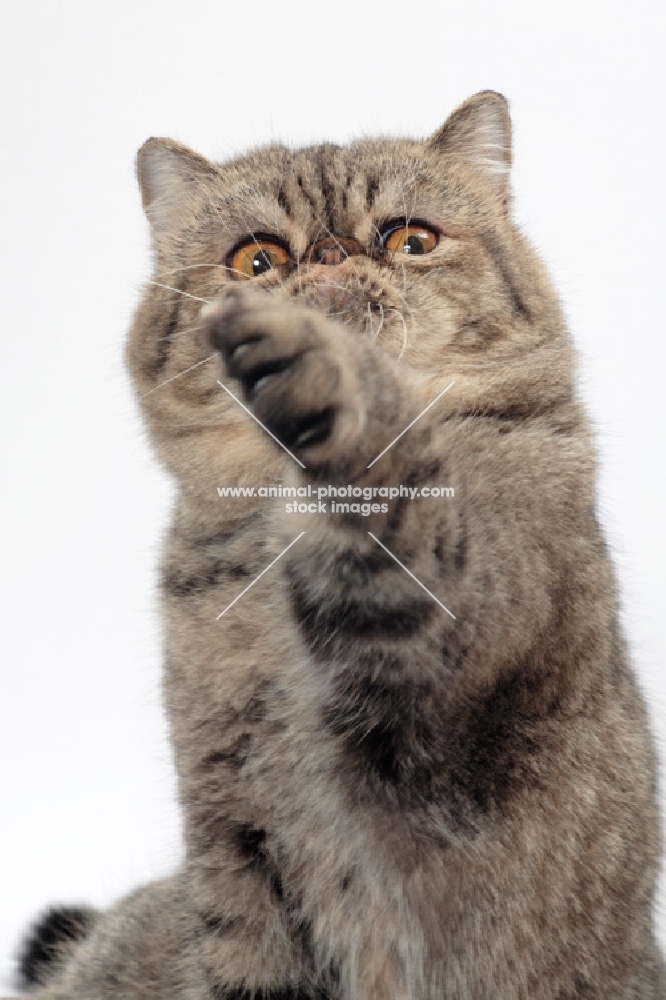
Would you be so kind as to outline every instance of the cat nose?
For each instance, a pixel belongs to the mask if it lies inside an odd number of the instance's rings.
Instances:
[[[339,265],[348,255],[345,248],[320,248],[317,252],[317,259],[318,263],[326,265]]]
[[[351,255],[362,253],[364,249],[356,241],[344,239],[339,239],[335,237],[329,237],[314,244],[309,258],[319,264],[328,265],[337,265],[341,263]]]

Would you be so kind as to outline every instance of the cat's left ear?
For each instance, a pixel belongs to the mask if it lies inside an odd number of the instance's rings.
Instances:
[[[178,222],[191,195],[202,182],[219,177],[219,169],[203,157],[178,142],[162,138],[151,138],[144,143],[137,155],[137,174],[144,210],[154,230],[158,233],[168,234],[176,230]]]
[[[510,172],[512,160],[511,123],[506,99],[495,91],[483,91],[464,102],[452,113],[444,124],[428,141],[428,146],[469,164],[475,170],[485,178],[504,202],[508,202]]]

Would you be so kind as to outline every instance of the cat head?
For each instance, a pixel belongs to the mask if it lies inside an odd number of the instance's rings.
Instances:
[[[128,364],[160,456],[184,483],[199,475],[212,482],[231,464],[246,466],[252,453],[263,463],[270,457],[260,432],[218,386],[221,364],[205,337],[199,309],[233,281],[251,282],[271,295],[287,297],[330,314],[437,384],[455,377],[457,386],[445,399],[451,413],[488,409],[541,406],[549,395],[571,392],[570,354],[558,304],[537,257],[512,223],[510,194],[511,126],[506,100],[494,92],[483,92],[463,103],[428,140],[364,139],[343,147],[326,144],[293,151],[281,145],[268,146],[222,164],[214,164],[176,142],[165,139],[148,139],[138,154],[138,179],[152,237],[154,272],[135,317],[128,344]]]

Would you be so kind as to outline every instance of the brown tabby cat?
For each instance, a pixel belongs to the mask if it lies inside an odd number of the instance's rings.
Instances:
[[[153,237],[155,271],[129,333],[128,363],[158,456],[177,480],[179,495],[162,565],[166,697],[186,824],[187,859],[182,872],[136,892],[105,915],[72,908],[49,912],[23,948],[22,977],[45,1000],[269,1000],[574,1000],[657,1000],[666,994],[651,918],[659,850],[654,757],[643,708],[620,637],[613,573],[595,514],[595,469],[587,423],[574,389],[571,347],[558,302],[536,255],[510,221],[510,122],[504,99],[488,91],[465,102],[429,141],[379,140],[292,150],[276,145],[217,166],[170,140],[150,139],[139,152],[138,177]],[[327,485],[372,489],[375,510],[289,509],[282,499],[220,497],[217,487],[310,486],[312,495]],[[453,486],[456,498],[399,497],[379,506],[387,487]]]

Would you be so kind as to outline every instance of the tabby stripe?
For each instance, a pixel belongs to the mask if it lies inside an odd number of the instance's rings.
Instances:
[[[394,606],[342,597],[339,602],[324,606],[314,600],[300,581],[293,578],[290,582],[290,592],[295,618],[299,626],[306,636],[313,649],[326,649],[329,636],[339,636],[363,638],[409,638],[416,634],[432,617],[436,604],[430,600],[416,598]]]
[[[277,196],[277,202],[280,207],[288,218],[293,218],[293,214],[292,207],[286,192],[284,186],[281,186],[278,191]]]
[[[204,914],[199,914],[201,920],[207,932],[214,934],[222,935],[231,932],[237,924],[236,920],[227,918],[213,914],[206,915]]]
[[[303,196],[309,205],[313,216],[317,218],[317,206],[314,198],[305,188],[303,177],[299,174],[297,177],[297,184]]]
[[[164,575],[162,582],[163,589],[173,597],[183,597],[198,596],[215,587],[223,580],[238,580],[246,578],[252,575],[252,571],[245,563],[219,559],[210,564],[204,566],[195,573],[187,574],[179,569],[168,570]]]
[[[366,183],[366,207],[369,211],[373,207],[379,187],[379,182],[378,178],[368,176]]]
[[[318,1000],[326,995],[317,990],[313,992],[307,992],[302,988],[294,986],[265,987],[255,990],[249,990],[243,987],[236,987],[216,985],[212,989],[211,994],[212,1000]]]
[[[456,547],[454,555],[454,565],[456,570],[460,571],[464,569],[467,561],[467,550],[468,540],[466,531],[463,524],[461,531]]]
[[[178,327],[180,320],[180,312],[183,298],[175,292],[176,297],[164,335],[157,340],[155,356],[146,364],[144,370],[147,376],[154,379],[158,376],[168,361],[174,334]],[[174,286],[180,291],[186,291],[187,281],[182,277],[180,282]]]
[[[320,149],[319,168],[321,189],[324,200],[324,223],[330,233],[334,232],[335,228],[334,210],[337,185],[335,179],[329,178],[329,171],[332,166],[334,155],[340,147],[334,144],[326,143]]]
[[[170,348],[173,336],[179,324],[180,312],[180,300],[177,300],[173,307],[169,321],[167,325],[165,336],[159,338],[157,342],[155,355],[145,364],[144,369],[146,376],[153,380],[157,378],[167,362],[169,357]]]
[[[502,248],[494,234],[486,232],[481,236],[484,247],[495,264],[504,283],[509,293],[514,313],[529,322],[533,318],[513,278]]]
[[[243,518],[235,521],[228,527],[226,527],[215,533],[201,536],[194,540],[194,544],[198,547],[205,548],[215,546],[224,546],[227,542],[238,539],[239,535],[246,532],[249,528],[253,526],[265,516],[261,510],[255,510],[250,514]]]
[[[323,708],[323,720],[329,731],[343,740],[344,747],[369,769],[382,783],[396,786],[404,780],[417,779],[422,790],[429,785],[429,768],[421,764],[418,775],[414,766],[416,760],[429,761],[434,735],[426,707],[432,705],[435,695],[430,684],[416,684],[410,680],[393,683],[384,681],[380,679],[373,679],[366,676],[347,678],[339,687],[338,697]],[[407,660],[402,667],[405,678],[410,676],[410,665]]]
[[[247,733],[243,733],[238,738],[235,745],[225,750],[217,750],[208,754],[200,763],[200,769],[204,772],[216,771],[223,765],[229,766],[234,770],[240,770],[246,762],[251,746],[252,741],[251,736]]]
[[[351,546],[334,556],[330,575],[343,585],[348,586],[353,582],[358,585],[368,581],[369,577],[384,571],[394,572],[399,568],[394,560],[383,549],[375,548],[362,555],[355,546]]]

